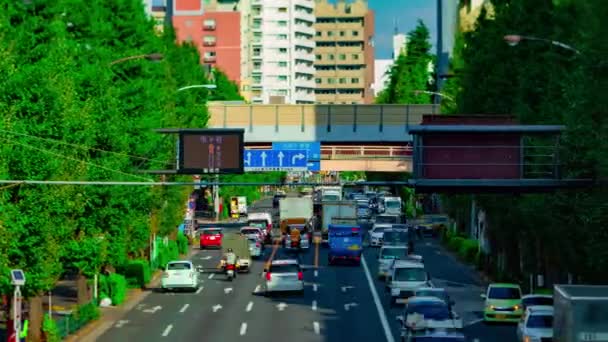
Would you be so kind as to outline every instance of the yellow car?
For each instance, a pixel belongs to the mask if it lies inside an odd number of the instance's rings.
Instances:
[[[489,285],[486,295],[485,293],[480,296],[485,299],[484,312],[483,318],[485,322],[519,322],[523,313],[522,298],[522,294],[520,286],[516,284],[502,283],[495,283]]]

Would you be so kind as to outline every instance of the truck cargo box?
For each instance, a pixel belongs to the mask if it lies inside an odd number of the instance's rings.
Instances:
[[[604,285],[597,286],[587,285],[554,285],[554,304],[553,341],[558,342],[580,342],[585,341],[604,342],[608,342],[608,286]]]

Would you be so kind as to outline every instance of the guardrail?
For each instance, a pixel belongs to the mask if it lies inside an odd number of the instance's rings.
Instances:
[[[321,151],[321,159],[329,160],[336,159],[411,159],[413,152],[413,148],[410,146],[322,146]]]

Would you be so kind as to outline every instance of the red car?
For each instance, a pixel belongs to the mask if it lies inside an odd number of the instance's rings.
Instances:
[[[205,228],[201,231],[200,238],[200,249],[205,249],[211,247],[216,247],[221,248],[222,242],[223,233],[221,228]]]

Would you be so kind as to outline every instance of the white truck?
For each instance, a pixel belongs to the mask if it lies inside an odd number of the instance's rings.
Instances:
[[[291,224],[308,224],[313,215],[313,202],[311,198],[303,197],[288,197],[280,199],[279,205],[279,211],[280,227],[282,234],[287,234],[287,226]]]
[[[401,215],[402,213],[402,202],[400,197],[386,197],[385,196],[384,201],[385,214],[396,215]]]
[[[558,342],[572,342],[593,341],[597,342],[608,341],[608,285],[554,285],[554,310],[553,333],[553,341]]]
[[[342,200],[342,188],[339,186],[329,186],[325,187],[321,187],[320,189],[321,199],[322,202],[327,201],[338,201]]]
[[[320,226],[323,241],[327,241],[328,231],[329,224],[339,224],[346,220],[353,220],[357,222],[357,201],[324,201],[322,204],[321,221],[320,219],[321,227]],[[340,220],[340,222],[335,221],[334,218]]]

